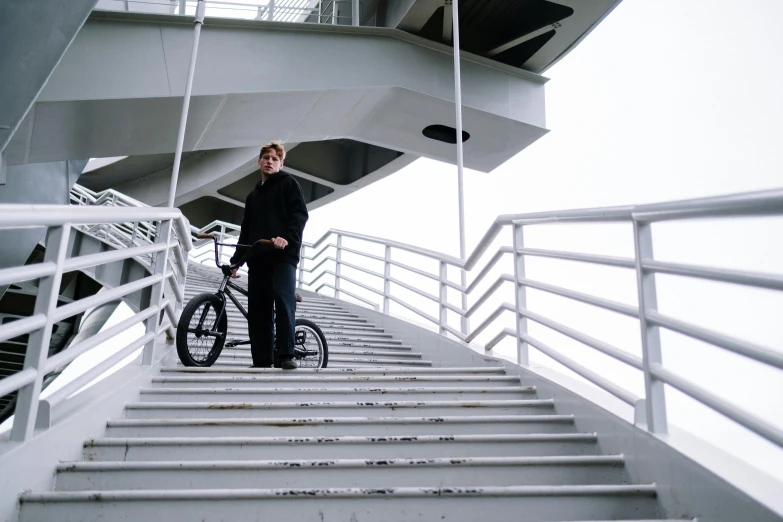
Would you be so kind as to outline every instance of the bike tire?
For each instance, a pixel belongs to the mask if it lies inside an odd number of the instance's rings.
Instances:
[[[212,366],[221,354],[225,341],[225,335],[227,331],[227,315],[223,313],[217,327],[217,332],[223,335],[219,337],[199,336],[194,332],[189,332],[192,328],[192,322],[198,311],[197,326],[201,314],[205,313],[205,323],[201,325],[211,330],[222,309],[222,302],[217,295],[210,293],[202,293],[192,298],[184,308],[180,317],[177,328],[176,340],[177,352],[180,360],[184,366],[195,367],[207,367]],[[209,340],[214,340],[210,347]],[[201,311],[203,306],[207,312]],[[210,315],[210,309],[214,313]]]
[[[295,332],[301,329],[307,329],[318,338],[317,341],[322,354],[317,366],[303,366],[300,362],[300,367],[307,368],[311,367],[318,368],[326,368],[328,364],[328,345],[325,336],[319,326],[313,322],[307,319],[297,318],[295,321]]]

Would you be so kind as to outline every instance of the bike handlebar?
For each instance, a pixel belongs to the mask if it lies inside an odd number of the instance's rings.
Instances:
[[[252,254],[252,248],[257,244],[261,244],[274,245],[273,241],[268,239],[259,239],[251,245],[223,243],[219,243],[216,235],[211,233],[208,234],[200,233],[196,235],[197,239],[210,239],[214,241],[215,262],[217,267],[222,269],[220,262],[218,246],[227,246],[236,248],[239,247],[244,247],[251,249],[245,254],[237,265],[240,266],[247,261],[247,260]]]

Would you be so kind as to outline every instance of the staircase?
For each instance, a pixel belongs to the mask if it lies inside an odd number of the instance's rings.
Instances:
[[[83,461],[58,464],[53,492],[25,492],[21,497],[21,522],[55,521],[142,520],[148,522],[182,520],[217,521],[267,520],[368,521],[551,521],[658,520],[662,515],[653,484],[632,484],[624,467],[624,455],[603,455],[595,434],[580,432],[574,415],[558,415],[557,403],[498,366],[434,367],[413,349],[328,298],[306,297],[297,312],[323,325],[333,357],[328,369],[288,371],[250,368],[249,354],[239,348],[227,351],[213,368],[186,368],[179,365],[164,366],[140,392],[138,400],[126,405],[124,418],[108,421],[105,437],[84,442]],[[214,289],[217,271],[194,265],[189,272],[188,296]],[[229,327],[235,336],[246,335],[246,326],[233,314]]]

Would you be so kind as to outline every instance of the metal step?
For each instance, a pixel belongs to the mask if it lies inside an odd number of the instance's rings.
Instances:
[[[276,388],[282,386],[320,387],[327,388],[333,387],[374,388],[378,387],[395,388],[416,386],[439,387],[473,386],[492,387],[501,387],[521,384],[519,378],[514,376],[470,375],[457,376],[441,375],[416,375],[412,376],[402,375],[331,375],[327,374],[305,375],[298,371],[293,375],[289,371],[287,375],[225,375],[221,373],[214,375],[209,374],[197,375],[174,375],[168,374],[158,377],[153,377],[151,382],[153,387],[168,387],[185,388],[211,386],[238,388],[249,387],[253,388],[262,387]]]
[[[424,400],[431,398],[438,400],[479,400],[483,399],[504,400],[525,399],[535,395],[535,388],[514,386],[489,388],[479,387],[463,387],[449,388],[445,387],[371,388],[309,388],[299,387],[277,388],[226,388],[214,387],[192,388],[142,388],[140,394],[140,401],[145,402],[163,401],[202,402],[259,402],[322,401],[326,400],[345,401],[376,401],[380,399],[392,401],[409,399],[413,397]]]
[[[483,434],[487,435],[508,434],[575,433],[573,415],[542,415],[464,416],[425,417],[304,417],[294,418],[270,417],[258,419],[249,419],[240,417],[223,419],[121,419],[109,421],[107,425],[107,437],[222,437],[237,436],[241,437],[258,436],[274,437],[287,436],[335,436],[472,435]]]
[[[391,359],[371,357],[366,357],[330,356],[329,361],[329,365],[335,365],[338,363],[355,363],[358,365],[377,365],[388,366],[392,365],[415,366],[431,366],[432,362],[428,360],[395,359]]]
[[[655,486],[602,485],[594,486],[570,485],[558,486],[353,488],[193,490],[134,491],[134,490],[26,493],[21,496],[20,521],[25,522],[48,520],[89,522],[106,520],[107,512],[116,520],[143,520],[147,522],[170,522],[174,520],[198,520],[202,522],[213,522],[229,520],[258,520],[261,512],[264,520],[293,520],[358,521],[357,512],[361,513],[361,522],[443,520],[446,516],[452,522],[508,522],[510,513],[516,522],[531,522],[586,519],[590,520],[632,518],[655,518],[661,514],[656,499]]]
[[[261,368],[251,369],[208,368],[173,366],[165,366],[160,369],[162,374],[229,374],[274,375],[283,378],[298,378],[306,376],[320,376],[325,374],[374,376],[372,375],[427,376],[447,375],[452,376],[481,375],[505,375],[505,369],[499,366],[495,367],[466,367],[418,368],[376,369],[334,369],[330,368],[316,369],[300,369],[295,372]]]
[[[125,418],[233,418],[240,412],[242,417],[247,418],[279,417],[308,415],[313,416],[386,416],[390,417],[460,415],[510,415],[553,414],[554,402],[550,399],[512,400],[451,401],[445,400],[409,401],[334,401],[312,402],[223,402],[219,401],[205,402],[139,402],[126,404]]]
[[[407,358],[414,359],[421,359],[421,354],[417,352],[405,351],[359,350],[338,348],[329,346],[329,357],[335,356],[368,357],[376,359],[385,358],[392,358],[403,359]],[[251,352],[249,348],[236,347],[224,349],[221,353],[220,358],[230,358],[250,361],[251,357]]]
[[[400,484],[410,487],[476,487],[489,484],[522,486],[549,485],[616,485],[626,483],[623,456],[556,456],[552,457],[495,457],[367,460],[363,459],[184,462],[84,462],[64,463],[57,466],[56,491],[96,490],[101,491],[119,490],[216,489],[246,489],[250,484],[254,488],[318,488],[327,483],[331,488],[392,488]]]
[[[599,451],[596,434],[566,433],[562,434],[464,435],[342,436],[329,437],[307,436],[281,437],[201,437],[101,438],[84,442],[84,461],[182,461],[247,460],[322,458],[325,454],[334,459],[343,458],[384,459],[389,458],[419,458],[504,457],[559,455],[598,455]]]

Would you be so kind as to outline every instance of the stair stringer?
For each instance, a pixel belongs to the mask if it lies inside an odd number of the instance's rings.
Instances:
[[[0,470],[13,470],[13,473],[0,473],[0,521],[17,521],[19,516],[19,494],[25,491],[48,491],[53,489],[57,463],[81,461],[84,441],[105,436],[107,419],[122,418],[126,403],[138,400],[141,388],[149,385],[153,376],[158,374],[162,365],[171,363],[176,357],[176,351],[172,344],[165,344],[165,335],[158,342],[159,350],[154,363],[149,366],[141,366],[141,355],[136,359],[102,381],[66,400],[58,406],[57,415],[52,421],[52,427],[45,431],[37,433],[34,438],[24,443],[11,444],[7,441],[8,433],[2,435],[0,450],[6,450],[0,456]]]
[[[629,407],[607,393],[581,383],[555,371],[544,369],[539,373],[502,359],[478,353],[467,345],[410,323],[347,301],[332,299],[346,309],[362,316],[420,351],[423,357],[433,361],[433,367],[452,366],[505,366],[507,374],[520,376],[522,382],[536,386],[539,397],[554,398],[557,414],[573,414],[578,432],[597,433],[602,454],[621,454],[625,456],[628,474],[636,484],[655,483],[658,488],[658,497],[669,518],[697,519],[701,522],[736,522],[741,519],[756,522],[783,522],[783,504],[776,486],[769,486],[775,479],[739,461],[729,454],[717,448],[710,452],[704,451],[705,441],[699,441],[701,457],[707,456],[713,462],[697,461],[693,452],[686,453],[668,443],[665,437],[658,437],[632,424],[633,413]],[[730,470],[730,476],[720,476],[711,470],[718,459]],[[324,295],[298,290],[304,295],[330,299]],[[564,384],[575,389],[585,389],[583,396],[568,389]]]

